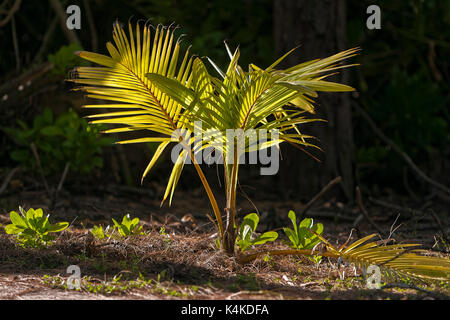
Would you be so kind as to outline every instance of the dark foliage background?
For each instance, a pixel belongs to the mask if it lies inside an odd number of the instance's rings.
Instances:
[[[375,1],[347,0],[347,47],[360,46],[363,50],[356,60],[362,65],[350,71],[350,82],[357,90],[352,99],[368,112],[384,133],[403,149],[424,172],[441,183],[450,185],[449,79],[450,75],[450,2],[435,0],[407,0]],[[267,67],[277,56],[274,47],[273,0],[132,0],[69,1],[82,7],[82,28],[76,32],[84,49],[105,53],[105,43],[111,40],[112,23],[117,19],[122,22],[151,19],[152,24],[169,24],[173,22],[180,25],[180,33],[186,33],[184,44],[192,44],[192,52],[200,56],[209,56],[220,65],[225,65],[228,59],[223,43],[224,39],[232,47],[239,45],[242,51],[241,65],[245,66],[250,62]],[[82,97],[71,91],[64,79],[70,76],[68,69],[81,62],[63,50],[69,43],[59,24],[55,23],[55,13],[49,1],[23,0],[13,19],[0,28],[0,127],[18,127],[17,118],[31,125],[35,117],[49,106],[56,115],[67,112],[71,107],[81,115],[85,115],[79,107],[85,102]],[[421,193],[430,189],[408,169],[402,159],[377,137],[361,116],[354,111],[353,115],[356,167],[356,179],[371,190],[393,189],[400,193]],[[111,169],[121,167],[121,157],[111,148],[106,148],[103,153],[105,159],[103,169],[96,169],[84,177],[78,176],[72,178],[88,179],[95,177],[122,183],[137,184],[153,147],[130,147],[126,147],[128,173],[111,174]],[[49,60],[54,61],[63,71],[49,72],[34,79],[30,85],[20,90],[7,88],[11,81]],[[19,164],[11,156],[18,143],[2,130],[0,141],[0,166],[3,174]],[[366,26],[366,7],[371,4],[378,4],[382,10],[382,30],[368,30]],[[165,182],[167,178],[168,165],[161,164],[151,178]],[[6,1],[0,15],[2,20],[14,1]],[[70,3],[61,0],[64,9]],[[184,186],[192,185],[189,178]],[[58,61],[53,57],[60,51]],[[88,19],[89,10],[93,19]]]

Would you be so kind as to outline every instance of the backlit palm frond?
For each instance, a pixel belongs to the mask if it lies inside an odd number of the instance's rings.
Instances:
[[[314,121],[319,121],[321,119],[306,119],[301,111],[299,113],[297,109],[314,113],[313,98],[317,97],[317,92],[324,91],[350,91],[355,90],[348,86],[332,82],[325,81],[321,80],[328,75],[327,72],[341,68],[349,67],[354,65],[348,65],[336,66],[340,61],[352,57],[358,49],[354,48],[323,59],[319,59],[303,63],[288,69],[282,70],[276,70],[275,68],[292,50],[278,60],[273,64],[264,70],[250,66],[250,70],[255,69],[253,72],[263,72],[270,75],[267,81],[260,91],[251,92],[251,107],[247,108],[248,113],[244,118],[248,120],[243,124],[251,127],[266,122],[263,127],[273,129],[277,129],[283,132],[291,128],[295,129],[296,135],[287,136],[283,134],[279,135],[282,140],[296,143],[295,137],[302,143],[306,142],[301,134],[296,125]],[[276,116],[270,120],[266,118],[272,114]]]
[[[234,108],[227,107],[237,113],[238,117],[234,122],[233,128],[277,130],[279,134],[278,140],[260,146],[265,147],[286,141],[292,144],[313,147],[317,147],[305,140],[313,138],[302,134],[297,126],[305,123],[324,120],[307,118],[304,116],[305,111],[314,112],[313,102],[312,98],[317,97],[317,91],[350,91],[355,90],[348,86],[322,80],[327,76],[327,72],[341,68],[347,67],[351,65],[337,66],[340,61],[352,57],[358,49],[351,49],[324,59],[320,59],[300,64],[285,70],[276,70],[275,68],[290,52],[264,70],[253,65],[249,66],[249,72],[244,72],[236,62],[239,55],[239,49],[231,56],[231,61],[223,82],[225,87],[231,87],[226,93],[231,92],[233,105],[238,105]],[[294,129],[293,134],[287,131]],[[233,80],[226,83],[227,79]],[[226,51],[230,52],[228,46]]]
[[[127,132],[141,130],[148,132],[152,136],[136,139],[119,141],[120,144],[153,142],[161,142],[143,174],[142,180],[171,141],[179,142],[171,138],[175,130],[183,130],[186,126],[186,116],[178,103],[160,90],[144,75],[148,73],[155,73],[173,80],[180,84],[188,85],[192,67],[192,59],[189,55],[189,48],[185,53],[183,59],[179,59],[180,53],[180,41],[174,38],[174,29],[158,26],[152,35],[151,27],[136,25],[135,34],[130,23],[128,27],[129,35],[115,22],[113,33],[114,44],[107,43],[108,56],[84,51],[77,53],[80,57],[100,65],[102,67],[79,67],[75,70],[78,76],[73,82],[84,85],[80,89],[87,92],[87,97],[111,101],[115,104],[100,104],[83,106],[87,108],[121,109],[118,111],[90,115],[89,118],[94,119],[91,123],[119,124],[123,126],[104,131],[108,133]],[[182,151],[174,167],[164,196],[165,200],[170,193],[171,199],[185,160],[188,154]]]
[[[273,256],[292,255],[305,255],[309,256],[316,255],[344,260],[362,269],[364,274],[368,267],[373,265],[379,267],[380,271],[380,275],[396,280],[421,280],[427,282],[441,281],[450,282],[450,259],[445,257],[440,257],[430,256],[426,250],[416,249],[421,244],[397,244],[387,245],[385,240],[374,242],[367,241],[378,235],[372,234],[360,239],[346,247],[346,242],[341,248],[336,248],[321,235],[310,229],[308,229],[313,233],[321,240],[325,247],[322,251],[297,249],[264,251],[256,252],[240,256],[238,260],[241,263],[248,263],[259,257],[269,254]]]
[[[249,65],[249,71],[245,73],[238,63],[240,53],[238,49],[232,54],[230,49],[226,46],[230,58],[230,62],[225,72],[208,59],[220,75],[221,80],[210,75],[199,58],[195,59],[192,78],[197,80],[191,82],[190,87],[183,88],[172,80],[160,75],[150,73],[147,75],[160,89],[178,102],[187,110],[196,110],[194,118],[203,122],[203,130],[213,129],[222,134],[223,144],[216,144],[216,148],[225,154],[227,143],[225,133],[227,129],[241,129],[245,131],[251,129],[264,129],[268,131],[268,143],[257,144],[259,149],[265,148],[285,142],[295,145],[319,148],[306,140],[314,137],[301,134],[297,126],[305,123],[324,120],[305,118],[305,112],[314,112],[313,99],[319,91],[350,91],[355,89],[348,86],[323,80],[330,72],[351,65],[338,65],[342,60],[352,57],[358,49],[351,49],[329,57],[306,62],[285,70],[274,69],[287,55],[283,56],[265,70],[253,65]],[[278,138],[271,139],[271,130],[277,130]],[[256,151],[245,142],[245,152]],[[293,128],[295,132],[288,132]]]

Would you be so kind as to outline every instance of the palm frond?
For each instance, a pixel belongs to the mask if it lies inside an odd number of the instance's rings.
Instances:
[[[153,35],[150,27],[137,24],[134,32],[130,22],[128,26],[128,35],[119,24],[115,22],[113,30],[114,43],[107,43],[108,56],[84,51],[77,53],[80,57],[100,65],[102,67],[80,67],[76,69],[77,79],[70,79],[75,83],[83,85],[79,89],[87,93],[87,97],[115,102],[111,104],[86,105],[85,108],[122,109],[113,112],[90,115],[91,123],[116,124],[122,126],[108,130],[104,133],[111,133],[139,131],[150,131],[152,136],[148,137],[117,141],[122,144],[133,143],[160,142],[159,147],[142,175],[142,181],[169,143],[173,140],[172,135],[175,130],[185,128],[186,124],[181,105],[159,89],[144,75],[152,73],[172,79],[180,86],[184,86],[189,82],[192,66],[192,59],[189,55],[189,48],[185,53],[183,59],[180,64],[180,41],[174,38],[174,31],[158,25]],[[183,166],[177,162],[168,183],[164,200],[170,193],[172,196]],[[182,159],[187,158],[184,153]]]
[[[285,70],[274,69],[290,52],[283,56],[266,69],[262,69],[253,65],[248,66],[250,71],[246,72],[238,65],[239,55],[239,48],[232,52],[226,44],[227,51],[230,57],[230,62],[225,72],[208,59],[219,74],[222,79],[217,79],[208,73],[201,59],[196,58],[193,63],[193,68],[190,86],[183,88],[173,80],[151,73],[147,75],[159,89],[178,102],[186,110],[193,111],[186,114],[203,123],[202,132],[213,129],[222,134],[223,144],[212,145],[207,141],[202,142],[225,154],[228,143],[226,135],[226,129],[241,129],[245,131],[252,129],[278,130],[279,134],[278,138],[268,143],[259,143],[260,149],[286,142],[298,146],[302,151],[304,147],[316,147],[314,143],[306,141],[313,138],[302,134],[297,126],[309,122],[324,120],[312,118],[305,118],[304,112],[314,113],[314,99],[319,91],[350,91],[354,89],[349,86],[323,80],[330,72],[347,66],[338,64],[343,60],[351,57],[358,51],[357,47],[323,59],[319,59],[304,63]],[[256,151],[246,141],[245,152]],[[204,148],[200,142],[200,149]]]
[[[450,281],[450,260],[446,258],[442,258],[426,255],[426,250],[416,249],[421,244],[403,244],[381,245],[376,242],[365,243],[376,236],[376,234],[372,234],[355,242],[349,246],[338,251],[337,255],[365,270],[369,265],[377,265],[387,276],[401,278],[408,278],[428,280],[433,280]]]

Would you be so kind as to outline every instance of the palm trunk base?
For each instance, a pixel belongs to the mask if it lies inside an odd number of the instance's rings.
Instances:
[[[222,242],[223,249],[228,255],[233,256],[234,256],[235,252],[234,250],[236,237],[234,227],[234,218],[235,216],[231,213],[234,211],[228,208],[225,208],[226,218],[227,216],[226,224],[226,228],[224,231]]]

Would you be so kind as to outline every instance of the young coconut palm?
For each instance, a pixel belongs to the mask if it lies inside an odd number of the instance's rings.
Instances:
[[[129,36],[116,22],[113,32],[114,45],[107,42],[107,48],[110,56],[87,52],[78,52],[79,56],[103,67],[76,67],[77,78],[70,81],[84,85],[80,89],[86,92],[88,97],[111,101],[113,104],[86,105],[85,108],[109,108],[117,111],[88,116],[95,119],[91,123],[119,124],[123,127],[107,130],[106,133],[119,132],[143,131],[150,136],[137,139],[118,141],[122,144],[131,143],[160,142],[159,146],[142,175],[143,180],[171,141],[182,146],[175,163],[163,199],[163,203],[169,196],[169,205],[186,161],[192,162],[206,191],[214,213],[221,246],[230,255],[234,254],[237,225],[236,220],[236,191],[239,165],[243,154],[276,146],[286,142],[306,152],[303,147],[317,147],[308,141],[311,137],[301,134],[296,125],[318,120],[304,117],[307,112],[314,113],[313,99],[319,91],[352,91],[352,87],[323,80],[332,72],[345,66],[339,62],[355,55],[357,49],[351,49],[328,57],[307,62],[285,69],[274,69],[290,52],[279,59],[265,70],[251,64],[246,72],[238,65],[239,49],[233,53],[226,47],[231,60],[226,71],[222,71],[210,60],[221,78],[210,75],[201,59],[190,57],[188,48],[184,55],[180,55],[180,40],[175,40],[173,29],[157,26],[152,39],[150,27],[136,25],[134,34],[132,25],[128,24]],[[438,260],[412,254],[404,255],[398,263],[387,263],[408,245],[390,247],[371,244],[360,247],[358,242],[348,248],[359,246],[357,250],[336,250],[327,244],[327,251],[319,253],[324,256],[339,257],[362,264],[382,261],[389,268],[433,276],[428,270],[434,269],[441,278],[449,274],[448,259]],[[199,163],[197,155],[208,147],[218,154],[224,165],[226,192],[225,225],[215,198]],[[281,250],[272,254],[313,254],[312,250]],[[266,130],[265,137],[246,135],[252,129]],[[239,259],[243,262],[250,261],[263,253],[255,253]],[[226,135],[229,129],[237,130],[234,135]],[[190,133],[200,131],[201,139]]]
[[[305,118],[305,112],[313,112],[312,98],[317,96],[317,91],[353,91],[351,87],[336,83],[324,81],[324,73],[344,67],[335,64],[354,55],[356,49],[348,50],[325,59],[308,62],[283,70],[276,70],[275,66],[285,57],[283,57],[264,70],[251,64],[247,73],[238,65],[239,53],[237,48],[233,55],[226,45],[231,61],[225,73],[212,63],[221,78],[215,78],[209,74],[201,59],[195,58],[190,80],[184,84],[174,79],[155,73],[146,74],[147,78],[159,89],[180,104],[188,115],[186,127],[196,132],[201,131],[202,139],[195,139],[193,145],[194,155],[206,148],[212,148],[216,154],[220,154],[224,165],[226,193],[226,224],[222,238],[222,245],[228,253],[233,254],[236,232],[236,190],[239,166],[246,153],[272,147],[272,157],[274,152],[273,147],[286,142],[298,147],[305,146],[317,147],[306,140],[314,137],[301,134],[295,125],[320,120]],[[201,125],[192,126],[193,121],[199,121]]]
[[[151,137],[121,141],[117,143],[161,142],[143,174],[142,180],[168,145],[172,142],[181,143],[184,147],[174,165],[163,200],[170,196],[170,202],[187,158],[193,163],[209,197],[215,216],[222,247],[231,255],[234,249],[236,224],[236,191],[239,163],[242,153],[264,149],[285,142],[299,146],[315,146],[305,140],[313,137],[301,134],[295,125],[318,120],[305,118],[305,112],[314,113],[312,98],[317,96],[317,91],[350,91],[354,89],[345,85],[324,81],[325,73],[341,68],[337,63],[354,55],[356,48],[326,58],[303,63],[285,70],[274,69],[287,54],[265,69],[250,64],[248,73],[238,65],[239,53],[238,48],[232,55],[227,46],[231,61],[225,73],[213,64],[222,79],[211,76],[200,58],[189,57],[189,48],[179,64],[180,41],[174,39],[174,31],[158,25],[152,40],[150,27],[136,25],[135,33],[129,23],[129,36],[116,22],[113,33],[114,44],[107,43],[108,56],[83,51],[77,54],[81,57],[104,67],[76,67],[77,78],[73,82],[86,85],[80,88],[91,98],[114,101],[114,104],[86,105],[85,108],[123,109],[121,111],[91,115],[90,118],[103,118],[90,123],[120,124],[125,126],[104,131],[108,133],[127,132],[141,130],[154,133]],[[198,152],[210,146],[222,154],[226,180],[226,226],[224,226],[217,203],[195,156]],[[244,138],[249,129],[268,130],[265,142]],[[244,134],[233,137],[233,141],[227,141],[226,129],[240,129]],[[204,138],[199,141],[188,134],[200,129]],[[216,136],[221,133],[220,138],[213,142],[207,137]],[[202,124],[201,128],[194,126],[198,121]]]

